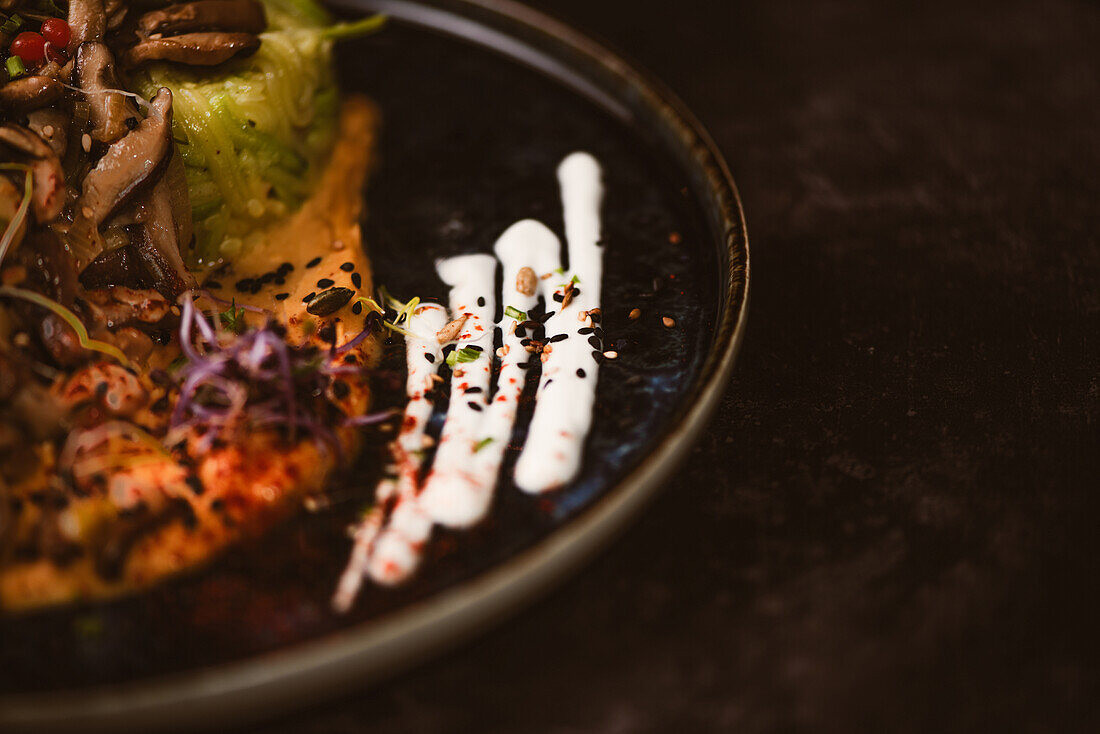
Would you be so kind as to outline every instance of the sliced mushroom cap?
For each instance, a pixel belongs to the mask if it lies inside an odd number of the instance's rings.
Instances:
[[[103,250],[103,240],[98,231],[99,227],[146,184],[162,171],[171,150],[171,91],[162,87],[152,101],[150,115],[139,123],[135,129],[109,147],[106,153],[84,179],[82,193],[75,206],[75,219],[69,231],[69,243],[83,268]]]
[[[51,107],[33,111],[28,114],[28,127],[37,134],[44,139],[58,157],[63,158],[67,148],[70,116],[64,111],[55,107]]]
[[[70,0],[68,12],[68,22],[71,32],[71,38],[67,50],[71,57],[82,43],[89,41],[102,41],[106,31],[107,17],[103,0]]]
[[[142,195],[136,203],[137,219],[143,225],[140,234],[136,234],[132,241],[136,253],[153,279],[154,288],[172,300],[182,292],[197,286],[194,276],[189,272],[181,256],[171,196],[166,177],[162,177],[150,190]]]
[[[48,76],[40,75],[35,75],[9,81],[0,88],[0,104],[11,117],[19,117],[31,111],[51,105],[63,96],[64,88],[60,82]]]
[[[126,244],[122,246],[106,249],[81,272],[79,277],[81,285],[89,291],[116,286],[123,286],[131,288],[148,288],[152,286],[152,281],[132,244]],[[128,229],[134,234],[140,225],[132,225]]]
[[[127,0],[105,0],[105,12],[107,16],[107,26],[108,30],[114,30],[120,27],[126,19],[129,8]]]
[[[48,144],[38,135],[27,128],[9,123],[0,127],[0,142],[7,145],[30,158],[30,165],[33,178],[33,197],[32,201],[36,219],[40,224],[55,220],[61,212],[65,197],[65,179],[59,158]]]
[[[154,61],[168,61],[190,65],[207,66],[220,64],[238,55],[246,56],[255,52],[260,47],[260,40],[255,34],[243,33],[199,32],[164,38],[142,40],[127,52],[125,59],[127,66],[133,67]]]
[[[144,35],[160,34],[169,35],[198,31],[211,31],[261,33],[267,26],[263,5],[255,0],[198,0],[194,2],[179,3],[145,13],[138,21],[138,30]]]
[[[112,143],[125,135],[129,130],[128,120],[132,122],[138,119],[137,109],[126,96],[117,92],[107,91],[119,89],[120,85],[114,69],[114,58],[107,46],[101,42],[89,41],[79,46],[76,56],[76,70],[80,85],[90,105],[93,127],[90,134],[93,139],[101,142]]]

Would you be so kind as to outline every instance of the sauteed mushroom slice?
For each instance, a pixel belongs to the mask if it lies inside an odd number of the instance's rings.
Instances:
[[[155,288],[166,297],[173,299],[183,291],[197,286],[195,278],[188,270],[181,257],[174,213],[167,177],[162,177],[150,190],[139,198],[136,204],[136,219],[143,225],[132,239],[134,250],[152,277]]]
[[[200,31],[211,31],[261,33],[267,26],[263,5],[255,0],[198,0],[194,2],[174,4],[162,9],[146,12],[138,21],[138,31],[147,37],[154,34],[171,35]]]
[[[126,121],[137,121],[138,115],[135,106],[125,95],[112,91],[121,88],[114,70],[114,59],[107,45],[90,40],[79,47],[76,56],[76,70],[81,87],[85,93],[90,105],[93,128],[90,132],[92,139],[110,144],[124,136],[130,128]]]
[[[67,49],[70,55],[74,54],[81,44],[88,41],[99,41],[103,40],[107,24],[107,16],[103,0],[70,0],[68,12],[68,23],[71,33],[71,39]]]
[[[0,142],[30,158],[30,165],[33,178],[33,195],[32,202],[36,220],[41,224],[55,220],[60,213],[64,204],[65,190],[65,179],[59,158],[48,144],[38,135],[24,127],[8,123],[0,127]]]
[[[107,152],[84,179],[82,193],[75,206],[76,217],[69,231],[69,242],[83,268],[103,250],[103,240],[97,229],[144,185],[161,172],[171,150],[171,91],[162,87],[151,102],[152,112],[135,129],[109,147]]]
[[[121,26],[127,17],[129,8],[126,0],[105,0],[105,12],[107,16],[107,30],[115,30]]]
[[[199,32],[157,39],[143,39],[126,53],[125,60],[128,66],[132,67],[155,61],[168,61],[197,66],[210,66],[220,64],[238,55],[246,56],[255,52],[260,47],[260,40],[255,34],[245,33]]]
[[[34,110],[51,105],[57,101],[63,94],[64,88],[60,82],[48,76],[40,75],[35,75],[9,81],[0,88],[0,104],[5,112],[14,117],[20,117]]]
[[[79,277],[81,285],[88,291],[103,289],[113,286],[123,286],[131,288],[152,288],[152,282],[133,246],[132,241],[136,235],[133,230],[140,229],[140,225],[131,225],[131,243],[105,250],[82,271]]]
[[[70,116],[64,111],[56,107],[48,107],[28,113],[28,127],[37,134],[44,139],[57,156],[62,160],[67,149]]]

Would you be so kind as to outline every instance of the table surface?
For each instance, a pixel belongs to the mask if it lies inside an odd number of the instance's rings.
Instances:
[[[492,632],[398,679],[261,729],[269,734],[308,732],[773,732],[1082,731],[1097,726],[1097,532],[1100,399],[1100,136],[1100,5],[1076,0],[899,3],[874,0],[678,0],[544,0],[534,3],[605,39],[664,78],[700,116],[725,152],[743,195],[753,253],[752,307],[737,371],[710,430],[661,497],[619,542],[551,596]]]

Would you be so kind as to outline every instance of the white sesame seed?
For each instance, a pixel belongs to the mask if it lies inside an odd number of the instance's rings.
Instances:
[[[91,136],[87,133],[83,133],[81,140],[82,147],[85,152],[90,152],[92,141]]]
[[[606,359],[617,359],[618,355],[617,351],[610,350],[604,352],[603,355]]]

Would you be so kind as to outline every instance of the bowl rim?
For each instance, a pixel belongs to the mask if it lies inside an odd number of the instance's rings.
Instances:
[[[319,638],[230,663],[114,685],[0,697],[0,724],[7,730],[101,730],[175,728],[201,729],[256,720],[389,677],[491,626],[550,589],[623,530],[658,491],[704,429],[722,398],[744,335],[749,298],[749,246],[741,199],[728,167],[711,136],[681,100],[660,80],[606,45],[543,12],[512,0],[339,0],[344,7],[384,11],[409,21],[401,12],[408,6],[433,9],[461,16],[473,14],[540,37],[622,83],[638,96],[638,104],[656,112],[704,176],[724,233],[727,262],[724,301],[709,354],[676,422],[647,456],[590,506],[529,548],[478,575],[389,614]]]

